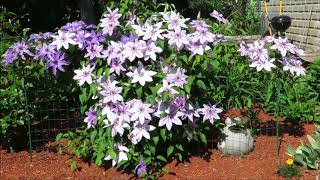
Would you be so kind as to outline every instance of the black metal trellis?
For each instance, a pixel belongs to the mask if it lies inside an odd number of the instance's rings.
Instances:
[[[73,131],[82,127],[82,118],[80,112],[80,103],[77,97],[70,97],[66,96],[62,93],[53,93],[50,89],[46,90],[34,91],[28,91],[24,88],[25,97],[27,114],[28,132],[28,145],[30,156],[30,160],[32,160],[32,151],[44,150],[48,148],[48,143],[54,141],[58,133],[65,133],[69,131]]]

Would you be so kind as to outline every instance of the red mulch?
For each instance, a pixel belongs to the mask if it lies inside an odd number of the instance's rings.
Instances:
[[[211,150],[205,155],[201,157],[191,157],[190,162],[186,162],[178,164],[175,161],[165,166],[173,173],[165,175],[160,178],[169,180],[176,179],[249,179],[255,180],[266,179],[283,179],[275,174],[275,170],[277,166],[278,160],[276,154],[276,136],[261,135],[256,138],[254,151],[247,155],[242,157],[224,156],[216,149]],[[77,158],[72,158],[78,162],[79,170],[75,172],[71,171],[67,162],[71,157],[70,155],[62,155],[55,153],[46,151],[33,153],[33,160],[31,163],[28,158],[28,153],[24,151],[16,153],[9,153],[4,150],[0,150],[0,180],[28,179],[84,179],[88,180],[95,179],[134,179],[133,175],[119,172],[112,168],[107,169],[100,167],[96,167],[94,163],[88,164]],[[283,165],[288,157],[286,154],[286,145],[290,145],[296,147],[299,145],[299,139],[306,141],[306,134],[310,134],[315,130],[315,126],[311,124],[306,124],[297,129],[290,131],[290,127],[286,127],[288,131],[283,134],[281,141],[281,145],[279,162]],[[315,180],[317,172],[301,168],[302,175],[301,179]]]

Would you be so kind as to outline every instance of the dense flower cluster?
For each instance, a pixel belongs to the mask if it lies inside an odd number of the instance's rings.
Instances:
[[[128,143],[137,144],[144,139],[149,140],[152,132],[158,127],[165,127],[169,132],[176,127],[184,128],[188,124],[195,128],[200,115],[204,115],[203,122],[208,121],[212,124],[219,118],[219,114],[223,111],[214,105],[206,104],[201,108],[197,108],[189,101],[189,97],[181,93],[188,81],[187,69],[177,65],[174,61],[164,62],[164,45],[170,48],[171,52],[182,52],[192,56],[204,54],[213,45],[224,40],[224,36],[211,33],[207,24],[202,20],[190,20],[173,11],[160,13],[160,15],[147,19],[142,25],[135,22],[136,17],[132,14],[132,19],[126,24],[133,30],[127,35],[122,35],[118,41],[114,40],[115,31],[121,27],[120,22],[121,14],[116,10],[108,9],[101,20],[98,28],[92,25],[87,25],[81,21],[72,22],[63,26],[55,33],[32,34],[29,39],[15,44],[4,54],[3,62],[12,63],[19,59],[38,59],[46,64],[46,69],[50,69],[55,76],[58,71],[65,71],[65,67],[70,63],[67,59],[69,48],[78,49],[83,52],[85,58],[89,60],[81,69],[76,70],[73,79],[77,81],[80,86],[97,85],[97,94],[92,97],[97,103],[88,110],[84,120],[88,128],[111,128],[111,136],[116,139],[121,139],[112,147],[118,156],[114,157],[107,154],[104,160],[112,160],[113,166],[124,160],[128,160]],[[157,85],[154,101],[144,101],[136,97],[124,97],[124,82],[137,86]],[[96,63],[98,59],[103,59],[109,69],[108,75],[106,72],[100,76],[95,75],[95,71],[98,67]],[[220,21],[227,22],[218,12],[216,17]],[[98,127],[98,122],[101,118],[104,127]],[[162,96],[169,96],[164,100]],[[101,27],[102,32],[98,31]]]
[[[110,128],[111,136],[115,142],[107,148],[112,148],[116,154],[115,156],[106,152],[105,160],[112,160],[112,166],[128,160],[128,154],[130,146],[141,144],[141,141],[148,142],[153,136],[152,132],[162,129],[169,131],[174,131],[178,128],[186,129],[187,125],[196,130],[200,122],[211,124],[220,119],[219,114],[223,111],[212,104],[200,104],[192,101],[193,94],[186,90],[190,76],[194,75],[189,70],[191,64],[180,65],[175,58],[167,60],[168,54],[182,54],[191,59],[195,56],[203,56],[211,47],[224,40],[224,36],[210,32],[210,26],[203,20],[190,20],[173,11],[161,13],[151,17],[141,24],[136,22],[134,14],[126,25],[130,32],[120,36],[121,28],[120,20],[122,16],[117,10],[108,9],[101,20],[99,26],[87,25],[83,21],[78,21],[66,24],[55,33],[34,34],[27,40],[15,44],[3,55],[5,63],[12,63],[19,59],[38,59],[46,64],[46,68],[51,70],[55,76],[59,70],[63,72],[70,63],[67,59],[70,49],[79,49],[87,61],[83,63],[81,68],[74,71],[75,75],[73,79],[82,87],[94,86],[97,92],[90,97],[95,103],[87,112],[84,120],[88,128]],[[274,66],[275,58],[270,58],[266,44],[270,44],[270,50],[278,49],[282,56],[283,70],[302,76],[305,72],[299,60],[293,56],[285,57],[288,52],[301,55],[302,51],[284,39],[267,38],[250,44],[241,43],[239,51],[243,56],[249,56],[251,63],[250,67],[255,67],[259,72],[263,69],[270,71]],[[228,22],[222,15],[215,11],[209,15],[224,23]],[[143,93],[142,88],[154,87],[153,95]],[[142,160],[137,171],[145,171],[146,165]],[[102,73],[95,73],[99,69],[103,69]]]
[[[279,38],[271,37],[267,37],[262,40],[257,40],[250,44],[246,44],[243,42],[240,43],[240,49],[238,50],[242,56],[246,56],[249,57],[251,63],[250,66],[255,68],[259,71],[263,70],[270,71],[277,66],[273,63],[275,63],[276,57],[270,57],[269,51],[276,50],[280,53],[281,57],[279,60],[283,66],[283,71],[290,71],[291,74],[298,76],[305,75],[305,70],[302,65],[302,61],[298,59],[298,57],[293,55],[303,55],[304,52],[293,44],[288,42],[288,38],[277,37]],[[292,55],[288,57],[287,56],[290,52]]]

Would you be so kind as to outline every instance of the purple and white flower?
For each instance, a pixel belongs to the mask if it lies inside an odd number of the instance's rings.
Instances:
[[[62,72],[66,71],[65,70],[63,66],[66,66],[70,64],[68,63],[70,62],[66,61],[64,54],[60,53],[62,52],[59,52],[59,51],[55,53],[50,56],[49,59],[48,63],[46,67],[46,69],[47,69],[51,68],[52,70],[53,75],[56,75],[57,71],[58,70]]]
[[[199,109],[199,111],[203,116],[204,114],[203,121],[209,120],[211,124],[213,124],[215,120],[221,119],[220,118],[218,114],[222,112],[222,109],[216,108],[216,105],[211,105],[207,104],[209,105],[204,104],[203,107],[204,108]]]
[[[123,97],[121,96],[122,88],[123,87],[117,87],[116,84],[112,83],[109,83],[109,85],[105,87],[105,89],[100,92],[100,96],[101,94],[103,97],[103,103],[110,103],[108,102],[117,103],[119,101],[123,101]]]
[[[156,46],[154,42],[151,41],[147,43],[145,50],[144,56],[144,60],[147,60],[151,58],[151,59],[155,61],[156,59],[156,53],[161,53],[162,51],[162,49],[161,48]]]
[[[101,54],[103,50],[103,46],[101,44],[100,46],[95,44],[92,46],[90,46],[86,48],[87,52],[84,57],[89,57],[90,60],[93,60],[95,58],[102,58],[102,54]]]
[[[181,28],[187,28],[186,24],[184,23],[190,19],[188,18],[181,18],[179,13],[175,13],[174,11],[169,11],[171,12],[165,12],[161,13],[163,16],[163,21],[168,23],[168,29],[171,30],[181,30]]]
[[[13,51],[18,55],[16,56],[20,56],[21,59],[26,60],[25,54],[31,57],[35,56],[34,55],[30,50],[31,46],[26,44],[24,41],[19,42],[15,43],[12,47]]]
[[[111,159],[113,158],[109,155],[108,155],[103,159],[106,160],[112,160],[112,166],[116,166],[114,165],[118,164],[122,161],[127,161],[128,159],[127,154],[129,151],[129,149],[128,148],[124,146],[119,143],[117,143],[113,146],[115,146],[114,149],[117,154],[116,159]]]
[[[179,94],[173,87],[174,87],[174,84],[169,84],[167,80],[163,79],[163,84],[161,88],[157,91],[157,94],[160,95],[164,92],[168,92],[170,95]]]
[[[172,105],[167,109],[165,111],[166,115],[162,118],[160,120],[158,126],[161,127],[165,125],[166,125],[166,128],[170,131],[171,129],[173,124],[178,125],[182,125],[180,118],[180,117],[184,114],[179,111],[178,112],[178,108]]]
[[[94,74],[93,76],[92,71],[93,71],[95,67],[93,65],[92,68],[90,64],[84,67],[80,70],[79,69],[74,71],[76,74],[73,78],[75,80],[77,80],[79,85],[81,86],[86,82],[90,85],[92,82],[92,78],[94,78]]]
[[[134,124],[134,128],[131,133],[132,140],[131,140],[133,144],[136,144],[142,140],[142,136],[143,137],[147,139],[150,139],[150,136],[149,131],[152,131],[156,128],[154,126],[150,125],[149,126],[149,121],[144,121],[144,123],[139,122],[141,121],[136,121]]]
[[[78,43],[73,40],[73,39],[75,35],[75,33],[64,32],[60,30],[58,31],[58,35],[54,35],[52,36],[54,40],[53,41],[50,45],[55,46],[56,46],[57,50],[58,50],[62,47],[64,47],[64,49],[68,49],[69,48],[69,44],[75,45]]]
[[[128,72],[126,75],[132,78],[132,83],[137,83],[138,81],[140,85],[143,86],[147,83],[145,82],[151,82],[153,81],[152,76],[153,76],[157,73],[154,71],[147,71],[144,67],[142,63],[139,63],[139,66],[133,68],[133,72]]]
[[[168,40],[169,38],[168,44],[170,45],[174,45],[176,46],[178,50],[182,49],[182,48],[184,45],[188,45],[189,43],[189,39],[187,35],[185,30],[177,29],[173,30],[175,31],[168,31],[168,34],[164,34],[164,38],[165,36]]]
[[[223,17],[224,16],[217,11],[215,9],[211,14],[210,12],[210,16],[216,19],[220,22],[224,23],[224,24],[228,23],[228,20]]]
[[[185,70],[184,70],[179,67],[176,71],[175,73],[169,73],[167,76],[166,81],[172,84],[173,84],[178,87],[183,88],[183,85],[187,83],[187,80],[188,76],[184,74]]]
[[[108,13],[106,14],[104,14],[104,18],[101,19],[101,25],[99,25],[103,28],[102,30],[103,34],[106,34],[110,36],[113,34],[114,30],[116,27],[120,26],[119,19],[121,16],[122,15],[118,13],[118,9],[113,10],[113,12],[109,7],[108,9]]]
[[[150,104],[146,104],[142,102],[136,102],[129,111],[132,115],[131,117],[131,121],[135,121],[138,120],[143,125],[146,120],[150,120],[152,119],[150,114],[154,111],[151,107],[150,109],[151,105]]]
[[[302,65],[302,61],[298,59],[294,56],[289,56],[291,57],[283,57],[283,61],[282,62],[283,66],[283,70],[286,71],[291,71],[289,72],[293,75],[300,76],[305,75],[305,69]]]
[[[146,42],[141,40],[139,41],[131,42],[127,42],[124,46],[124,50],[123,54],[125,58],[128,58],[131,62],[137,58],[143,58],[145,49],[146,47]]]
[[[85,123],[87,123],[87,128],[91,128],[92,126],[94,129],[97,123],[97,112],[94,110],[90,108],[91,109],[87,112],[86,113],[86,118],[84,120]]]
[[[251,67],[255,67],[256,68],[258,72],[264,69],[267,71],[271,71],[273,67],[274,69],[276,66],[272,63],[276,60],[274,58],[270,59],[270,60],[266,58],[261,58],[263,59],[260,59],[253,61],[252,62],[249,66]]]
[[[111,134],[113,138],[114,137],[118,134],[121,136],[124,134],[124,130],[127,129],[131,128],[130,127],[127,121],[125,121],[122,119],[120,119],[118,115],[112,112],[108,112],[110,113],[107,113],[107,119],[103,121],[105,122],[106,127],[112,126]]]

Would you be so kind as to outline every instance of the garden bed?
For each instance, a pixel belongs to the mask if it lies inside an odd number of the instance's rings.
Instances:
[[[203,157],[191,157],[189,162],[178,164],[174,161],[166,166],[172,173],[163,176],[163,179],[200,179],[204,178],[208,179],[212,178],[217,179],[282,179],[275,174],[278,159],[275,154],[276,150],[276,140],[275,136],[261,135],[256,138],[255,147],[253,151],[249,155],[241,157],[224,156],[216,149],[209,150]],[[48,151],[36,152],[33,153],[33,160],[31,163],[28,158],[28,152],[24,151],[16,153],[8,153],[4,150],[1,150],[1,179],[45,179],[73,179],[124,179],[135,178],[130,174],[123,173],[111,168],[99,168],[92,164],[86,163],[79,159],[73,158],[77,163],[79,168],[76,172],[72,172],[67,161],[72,157],[69,155],[62,155]],[[283,164],[288,157],[286,154],[286,145],[291,145],[295,147],[299,146],[299,139],[306,140],[306,134],[311,133],[315,130],[314,125],[310,124],[304,124],[299,130],[292,132],[285,132],[282,134],[280,150],[280,162]],[[306,171],[302,169],[302,173],[303,179],[315,179],[317,171]]]

